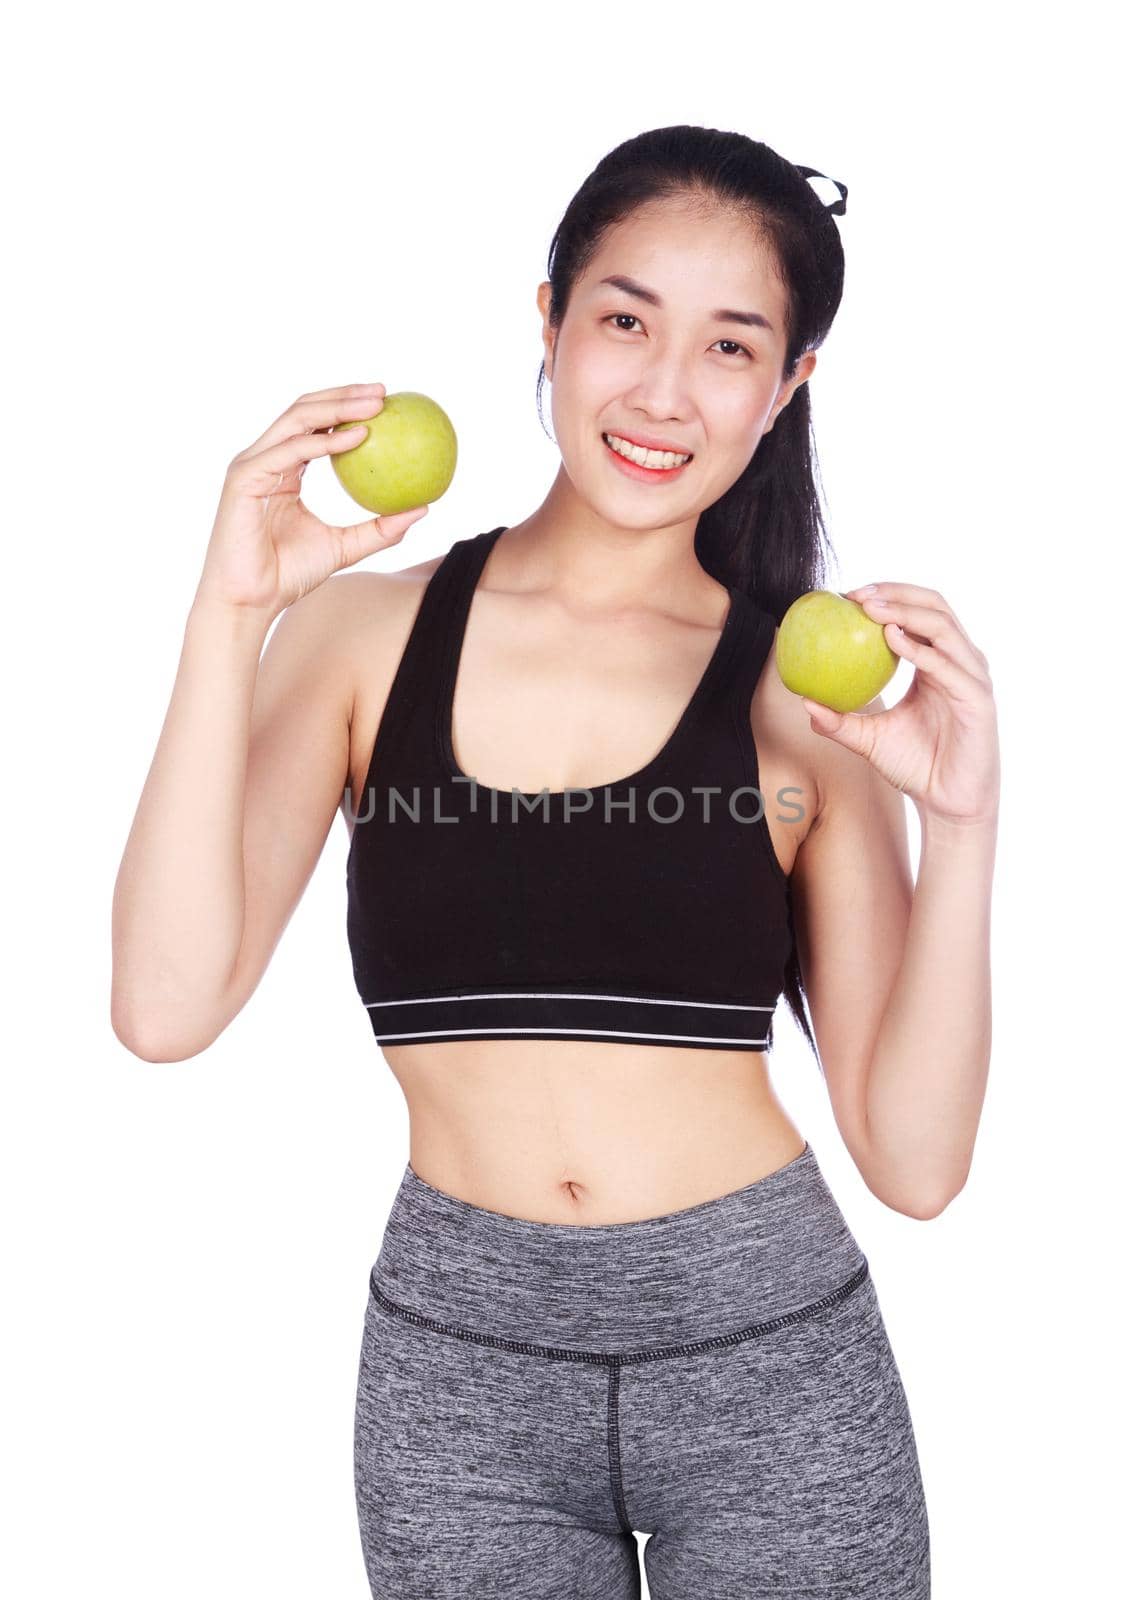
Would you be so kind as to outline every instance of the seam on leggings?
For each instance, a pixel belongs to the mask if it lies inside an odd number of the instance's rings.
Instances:
[[[619,1409],[620,1361],[613,1359],[608,1362],[608,1451],[612,1499],[617,1517],[624,1532],[632,1533],[633,1529],[628,1517],[622,1480],[619,1435]]]
[[[691,1355],[741,1342],[808,1319],[852,1294],[868,1278],[869,1264],[866,1256],[853,1275],[841,1286],[807,1305],[785,1314],[729,1333],[683,1344],[636,1351],[610,1352],[561,1348],[496,1336],[422,1315],[390,1299],[381,1289],[370,1272],[370,1294],[382,1307],[410,1322],[453,1337],[517,1353],[536,1355],[554,1360],[577,1361],[611,1366]]]

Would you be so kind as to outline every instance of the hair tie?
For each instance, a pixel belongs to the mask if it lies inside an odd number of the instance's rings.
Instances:
[[[843,182],[808,166],[797,165],[796,170],[807,179],[812,176],[820,177],[833,184],[840,191],[840,198],[824,207],[827,212],[834,215],[845,214],[848,189]]]

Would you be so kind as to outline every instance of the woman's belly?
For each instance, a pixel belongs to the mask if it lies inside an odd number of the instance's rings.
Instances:
[[[572,1041],[494,1040],[388,1048],[384,1053],[406,1097],[410,1123],[410,1165],[425,1182],[471,1204],[526,1220],[593,1225],[639,1220],[672,1212],[726,1194],[768,1175],[800,1154],[806,1143],[773,1094],[765,1058],[760,1052],[691,1050]]]

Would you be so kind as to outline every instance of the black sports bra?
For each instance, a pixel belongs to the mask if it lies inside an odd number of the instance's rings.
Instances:
[[[347,927],[354,977],[378,1045],[498,1038],[554,1038],[755,1051],[767,1049],[793,938],[789,884],[776,856],[764,810],[748,708],[774,637],[776,620],[735,587],[720,641],[667,744],[639,771],[602,787],[533,793],[490,789],[460,772],[452,748],[452,706],[459,657],[474,589],[501,527],[454,542],[426,585],[380,721],[347,857]]]

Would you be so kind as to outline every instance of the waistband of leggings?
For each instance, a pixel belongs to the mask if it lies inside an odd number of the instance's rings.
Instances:
[[[749,1336],[815,1315],[859,1287],[868,1275],[868,1265],[807,1143],[791,1162],[745,1187],[678,1211],[628,1222],[587,1226],[530,1221],[479,1207],[438,1190],[406,1165],[369,1281],[373,1297],[388,1313],[442,1332],[550,1355],[667,1350]]]

